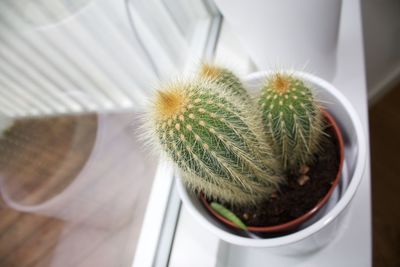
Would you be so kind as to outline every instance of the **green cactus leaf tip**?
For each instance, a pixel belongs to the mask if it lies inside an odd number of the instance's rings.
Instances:
[[[223,217],[225,218],[241,229],[242,229],[247,231],[247,226],[232,212],[231,211],[220,204],[215,202],[212,202],[211,204],[211,208]]]

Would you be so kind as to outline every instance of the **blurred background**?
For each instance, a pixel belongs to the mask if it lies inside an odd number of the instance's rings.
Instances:
[[[241,75],[257,70],[257,66],[249,57],[212,0],[0,0],[0,262],[1,267],[78,266],[132,266],[138,247],[138,241],[142,232],[170,224],[168,218],[174,218],[173,206],[180,206],[179,202],[168,189],[155,200],[151,200],[150,193],[173,181],[160,181],[158,173],[163,171],[153,156],[149,156],[139,139],[140,117],[147,99],[158,85],[182,73],[191,73],[202,60],[214,60],[231,66]],[[400,104],[400,2],[396,0],[366,0],[362,2],[363,27],[370,123],[373,225],[373,266],[400,266],[400,211],[396,204],[400,203],[400,183],[395,174],[399,167]],[[174,228],[173,223],[164,232],[163,248],[153,246],[155,253],[166,255],[165,248],[171,246]],[[150,221],[145,231],[143,220],[153,214],[164,214],[159,221]]]

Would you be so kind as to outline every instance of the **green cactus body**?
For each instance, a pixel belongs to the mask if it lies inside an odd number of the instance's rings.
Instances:
[[[173,160],[182,171],[182,178],[188,188],[196,192],[202,192],[207,196],[225,202],[236,205],[255,203],[260,200],[268,197],[271,192],[276,190],[281,178],[277,175],[276,162],[271,156],[271,151],[268,146],[263,140],[260,129],[254,125],[260,126],[261,120],[257,121],[253,115],[245,116],[246,108],[234,97],[208,80],[200,80],[188,83],[182,82],[174,84],[159,92],[154,102],[151,123],[155,137],[169,158]]]
[[[250,97],[239,78],[231,71],[225,68],[210,64],[206,63],[202,63],[200,70],[200,76],[211,80],[217,84],[222,85],[234,95],[238,97],[243,101],[250,102]]]
[[[322,114],[320,106],[316,101],[310,89],[299,79],[287,74],[282,74],[278,73],[269,78],[262,89],[261,96],[258,102],[261,106],[265,128],[268,136],[272,140],[275,152],[281,159],[283,166],[286,170],[294,169],[303,164],[307,164],[311,163],[316,152],[318,152],[319,146],[323,132]]]

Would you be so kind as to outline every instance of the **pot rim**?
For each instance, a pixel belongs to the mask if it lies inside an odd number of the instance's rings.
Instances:
[[[326,110],[322,109],[323,114],[328,121],[331,127],[333,127],[338,143],[340,156],[338,169],[334,180],[330,188],[324,196],[317,202],[315,206],[302,215],[290,221],[276,225],[270,226],[248,226],[247,230],[252,232],[267,233],[273,233],[293,230],[301,224],[308,220],[320,210],[327,202],[334,191],[340,179],[344,160],[344,143],[342,134],[340,129],[335,120],[330,113]],[[214,210],[211,207],[205,196],[201,193],[199,196],[200,200],[210,213],[221,221],[225,224],[237,229],[241,229],[239,227],[219,214]]]

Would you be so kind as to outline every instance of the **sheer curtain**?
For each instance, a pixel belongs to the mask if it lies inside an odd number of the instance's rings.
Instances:
[[[165,0],[37,0],[6,0],[0,2],[0,80],[0,113],[9,116],[31,116],[61,114],[91,111],[117,111],[127,109],[138,109],[148,93],[160,80],[164,80],[200,58],[200,53],[196,59],[194,49],[200,50],[199,41],[205,43],[206,31],[213,14],[203,1]]]

